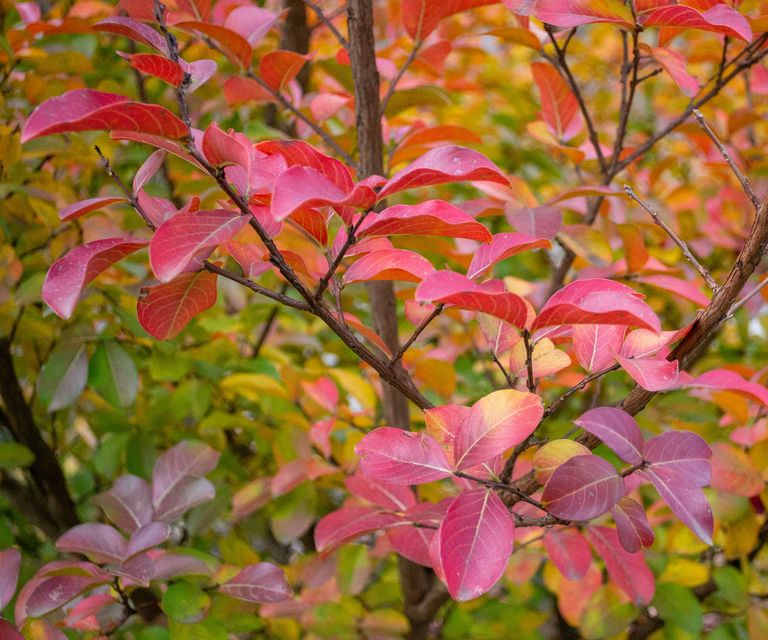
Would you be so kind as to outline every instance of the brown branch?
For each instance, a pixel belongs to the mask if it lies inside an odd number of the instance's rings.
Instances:
[[[510,388],[514,388],[514,379],[507,370],[494,351],[490,351],[491,358],[494,363],[499,369],[504,377],[507,384]]]
[[[347,40],[339,31],[335,26],[332,21],[322,10],[318,5],[310,0],[303,0],[304,4],[312,10],[316,14],[319,19],[329,30],[336,38],[344,49],[349,49],[349,44]]]
[[[533,348],[531,343],[529,330],[525,329],[522,334],[525,350],[525,364],[527,372],[527,387],[529,392],[534,393],[536,389],[536,386],[533,369]]]
[[[435,308],[416,328],[412,334],[400,348],[390,361],[388,366],[393,367],[401,360],[405,353],[432,321],[440,315],[444,307],[443,303],[439,303]]]

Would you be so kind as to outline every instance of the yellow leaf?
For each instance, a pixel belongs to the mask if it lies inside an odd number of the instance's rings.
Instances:
[[[242,397],[252,402],[259,402],[266,395],[270,395],[287,399],[288,395],[282,385],[274,379],[265,374],[255,373],[236,373],[225,377],[220,384],[222,391],[229,396]]]
[[[676,557],[671,559],[658,579],[661,582],[665,582],[672,583],[687,587],[694,587],[706,583],[709,579],[709,571],[706,565],[684,558]]]

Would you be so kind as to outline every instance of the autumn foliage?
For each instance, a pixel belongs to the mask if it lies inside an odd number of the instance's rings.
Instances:
[[[121,0],[117,3],[2,2],[0,178],[0,638],[442,638],[561,638],[768,638],[765,484],[768,474],[768,383],[763,256],[768,248],[766,180],[768,5],[758,0],[735,4],[703,0],[349,0],[345,3],[296,0]]]

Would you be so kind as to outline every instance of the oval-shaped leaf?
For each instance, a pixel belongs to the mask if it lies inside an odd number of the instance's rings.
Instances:
[[[381,530],[398,523],[402,520],[396,515],[364,507],[345,507],[324,516],[317,524],[314,531],[315,546],[319,553],[328,553],[348,542],[367,534]]]
[[[393,280],[413,282],[420,282],[430,274],[434,272],[434,268],[428,260],[419,254],[411,251],[399,249],[385,249],[366,253],[345,271],[342,281],[346,284],[357,282],[380,280]]]
[[[611,463],[595,455],[580,455],[571,458],[555,470],[546,485],[542,497],[542,502],[548,511],[556,517],[568,520],[589,520],[609,511],[624,495],[624,482]]]
[[[613,407],[598,407],[583,414],[573,422],[586,431],[599,438],[623,460],[631,464],[638,464],[642,462],[642,452],[644,444],[643,437],[635,419],[623,410]]]
[[[83,200],[70,205],[59,211],[59,216],[62,221],[68,221],[76,219],[88,213],[108,206],[120,202],[127,202],[125,197],[104,196],[106,197],[99,197]]]
[[[219,587],[219,591],[242,600],[259,603],[277,602],[291,598],[291,591],[282,569],[272,564],[266,563],[257,563],[248,566],[243,569],[233,578]]]
[[[108,341],[100,344],[90,360],[88,376],[89,385],[115,407],[127,407],[132,404],[138,391],[139,379],[137,370],[133,360],[119,345],[116,341]]]
[[[11,548],[0,551],[0,612],[12,601],[15,592],[21,563],[21,553],[16,549]]]
[[[588,528],[587,533],[590,540],[597,553],[604,561],[610,578],[635,603],[639,605],[648,605],[652,599],[655,591],[655,583],[653,574],[650,570],[641,552],[629,553],[621,545],[616,530],[601,526]]]
[[[93,498],[93,502],[102,509],[108,518],[119,527],[128,532],[135,532],[150,521],[152,512],[151,495],[151,489],[148,483],[142,478],[130,474],[119,477],[108,491],[99,494]]]
[[[563,576],[569,580],[580,580],[585,576],[592,563],[592,554],[588,542],[577,529],[556,529],[546,533],[542,540],[550,561],[555,565]]]
[[[706,486],[711,481],[711,463],[712,451],[705,441],[698,435],[687,431],[668,431],[647,441],[644,446],[643,457],[654,469],[671,469],[684,477],[689,484],[700,487]]]
[[[98,523],[87,523],[75,526],[56,540],[56,547],[59,551],[84,554],[95,563],[106,563],[119,564],[126,556],[127,540],[115,529],[109,525]]]
[[[646,516],[645,511],[640,503],[624,495],[612,510],[618,536],[623,548],[630,553],[635,553],[643,547],[648,547],[653,543],[654,535]]]
[[[467,277],[474,278],[485,273],[496,263],[523,252],[541,248],[551,248],[551,242],[545,238],[534,238],[522,233],[501,233],[493,236],[492,242],[479,246],[473,257],[467,272]]]

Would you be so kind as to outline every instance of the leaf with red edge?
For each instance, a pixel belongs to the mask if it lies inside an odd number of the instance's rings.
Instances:
[[[158,228],[149,244],[149,259],[153,272],[160,282],[168,283],[184,272],[200,269],[204,261],[218,245],[227,241],[248,223],[248,217],[236,212],[224,210],[211,210],[185,214],[177,214],[166,221]]]
[[[583,127],[583,123],[576,98],[566,82],[557,70],[549,64],[540,62],[535,62],[530,65],[533,76],[541,97],[543,119],[553,136],[559,140],[566,141],[578,134]]]
[[[185,273],[169,283],[142,288],[137,307],[139,323],[148,333],[159,340],[168,340],[178,335],[193,318],[209,308],[217,301],[216,274],[204,271]]]
[[[460,208],[441,200],[429,200],[414,205],[400,204],[389,207],[378,213],[370,212],[358,229],[357,237],[404,235],[441,236],[456,238],[464,238],[487,243],[493,237],[486,227]]]
[[[415,300],[422,302],[441,303],[468,310],[477,311],[499,318],[521,329],[529,326],[534,314],[533,310],[527,301],[516,294],[508,292],[492,283],[478,284],[463,275],[449,271],[436,271],[422,281],[415,293]]]
[[[618,0],[537,0],[532,14],[541,21],[560,27],[570,28],[592,23],[602,23],[613,24],[626,29],[634,29],[634,21],[632,13],[628,7]],[[518,4],[520,0],[505,0],[505,5]]]
[[[658,466],[654,464],[639,472],[651,481],[661,497],[667,504],[675,515],[705,543],[711,546],[714,523],[711,507],[704,493],[697,485],[696,479],[692,479],[674,467],[668,466]]]
[[[435,270],[432,264],[421,255],[411,251],[399,249],[386,249],[365,254],[346,270],[343,277],[344,284],[350,284],[356,282],[364,282],[378,280],[393,280],[413,282],[420,282]]]
[[[359,471],[345,479],[345,485],[348,491],[353,495],[385,509],[400,511],[405,511],[416,504],[416,498],[411,488],[405,485],[385,482],[378,480],[374,482],[363,473]]]
[[[219,591],[236,598],[249,602],[262,603],[277,602],[291,598],[291,591],[282,569],[270,563],[255,563],[244,568],[230,580],[219,586]]]
[[[21,563],[21,555],[19,551],[12,548],[0,550],[0,612],[12,601],[15,592]]]
[[[686,60],[681,54],[671,49],[660,47],[654,47],[641,43],[641,50],[653,57],[664,69],[678,86],[683,94],[692,98],[699,92],[700,87],[698,79],[689,73],[686,68]]]
[[[759,402],[768,407],[768,389],[760,384],[746,380],[736,372],[728,369],[716,369],[704,373],[684,384],[684,386],[689,387],[733,392]]]
[[[761,493],[765,487],[765,482],[760,472],[755,467],[749,455],[744,451],[724,442],[719,442],[712,445],[712,473],[711,486],[716,489],[729,492],[744,497],[752,497]]]
[[[654,9],[644,14],[641,19],[644,29],[652,26],[663,27],[676,27],[686,29],[694,29],[713,32],[737,38],[746,42],[751,42],[753,34],[747,19],[734,8],[726,4],[717,4],[704,11],[700,11],[690,6],[674,4]]]
[[[262,79],[273,89],[279,92],[296,77],[306,63],[310,56],[301,55],[293,51],[277,50],[268,53],[261,58],[259,64],[259,69]]]
[[[647,441],[644,446],[643,457],[654,469],[670,469],[686,479],[687,483],[700,487],[708,485],[711,479],[711,459],[712,453],[708,444],[697,434],[687,431],[667,431]]]
[[[592,554],[588,542],[578,530],[562,528],[548,531],[541,540],[547,552],[548,558],[557,568],[564,577],[570,580],[578,580],[584,577],[592,564]]]
[[[643,460],[642,454],[644,443],[643,436],[637,423],[631,415],[621,409],[614,407],[597,407],[584,413],[574,421],[576,425],[599,438],[623,460],[631,464],[640,464]]]
[[[467,277],[475,278],[485,273],[492,267],[499,262],[523,252],[541,248],[546,249],[551,248],[551,242],[545,238],[534,238],[522,233],[500,233],[493,236],[490,243],[478,247],[473,257],[467,272]]]
[[[68,221],[76,219],[90,212],[121,202],[127,202],[126,197],[118,197],[106,196],[87,199],[75,203],[64,208],[59,211],[59,218],[63,221]]]
[[[399,484],[420,484],[435,481],[450,476],[452,472],[442,447],[433,439],[425,433],[414,433],[391,427],[381,427],[370,432],[355,446],[355,452],[360,458],[360,470],[371,478]]]
[[[527,438],[537,427],[543,415],[543,406],[540,396],[527,392],[508,389],[493,392],[478,400],[472,407],[460,426],[454,440],[455,465],[457,469],[465,469],[485,462],[515,446]]]
[[[418,159],[395,174],[379,191],[377,199],[381,200],[395,193],[408,189],[462,181],[488,181],[508,185],[508,180],[500,169],[481,153],[464,147],[456,146],[445,146],[430,150]]]
[[[514,525],[510,514],[495,491],[481,488],[462,493],[451,503],[438,530],[441,563],[449,593],[455,600],[464,601],[478,597],[489,590],[503,574],[513,549]]]
[[[482,6],[496,3],[500,0],[443,0],[439,2],[432,0],[404,0],[402,7],[402,14],[403,24],[407,32],[414,40],[421,41],[431,34],[442,19],[463,11]]]
[[[153,28],[143,23],[128,17],[124,17],[114,16],[100,21],[93,25],[93,30],[96,31],[112,33],[123,36],[151,47],[164,54],[168,55],[168,46],[165,37]]]
[[[568,460],[553,472],[545,487],[541,500],[548,512],[557,517],[568,520],[589,520],[609,511],[624,494],[624,482],[611,463],[595,455],[578,455]]]
[[[235,64],[246,69],[250,66],[253,50],[248,41],[241,35],[232,29],[219,25],[198,21],[182,21],[173,26],[192,33],[201,34],[210,38],[218,44],[225,55]]]
[[[155,77],[172,86],[177,87],[182,83],[185,73],[180,64],[164,56],[156,54],[137,53],[135,54],[129,54],[125,56],[129,61],[132,67],[138,71]]]
[[[128,474],[118,478],[110,489],[94,497],[93,502],[102,509],[107,517],[115,524],[124,530],[130,532],[134,532],[150,522],[152,514],[151,501],[151,489],[148,483],[142,478]]]
[[[319,553],[329,553],[346,543],[367,534],[382,530],[401,521],[400,517],[394,514],[371,509],[366,507],[344,507],[321,518],[314,530],[315,547]]]
[[[94,562],[119,564],[126,556],[127,541],[118,531],[109,525],[98,523],[86,523],[74,526],[56,540],[56,547],[60,552],[79,553],[84,555]]]
[[[619,325],[573,325],[572,332],[572,337],[575,354],[580,365],[587,371],[591,373],[606,369],[614,364],[614,358],[612,354],[619,351],[623,343],[626,327]]]
[[[470,411],[469,407],[454,404],[450,404],[431,408],[424,411],[426,430],[429,435],[442,445],[448,458],[453,465],[455,463],[454,452],[454,445],[455,437],[462,423]]]
[[[42,289],[42,298],[57,315],[65,319],[71,317],[82,290],[101,273],[116,262],[147,245],[146,240],[126,236],[122,237],[97,240],[74,248],[54,263],[47,272]]]
[[[602,526],[594,526],[587,529],[587,534],[597,554],[603,559],[610,578],[636,605],[648,605],[652,600],[655,590],[655,583],[653,574],[646,563],[642,552],[629,553],[622,547],[615,529]]]
[[[128,130],[175,139],[182,138],[188,134],[187,128],[183,121],[164,107],[134,101],[125,96],[88,89],[77,89],[46,100],[36,108],[26,121],[22,130],[21,142],[25,142],[38,137],[61,133],[98,130]]]
[[[630,553],[635,553],[643,547],[648,547],[652,545],[654,538],[654,534],[651,528],[642,505],[634,499],[625,496],[611,509],[614,519],[619,540],[624,549]]]
[[[614,357],[639,386],[648,391],[657,392],[672,389],[678,386],[679,369],[677,360],[671,361],[653,356],[641,358],[626,358],[616,353]]]
[[[610,280],[597,278],[578,280],[568,284],[550,297],[541,310],[533,325],[534,329],[557,325],[595,324],[635,326],[649,329],[658,333],[660,329],[659,319],[649,306],[641,300],[643,296],[626,285]]]

